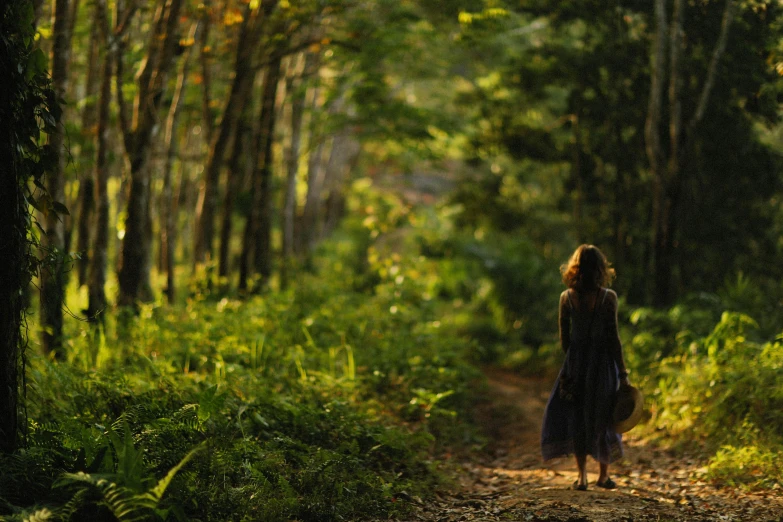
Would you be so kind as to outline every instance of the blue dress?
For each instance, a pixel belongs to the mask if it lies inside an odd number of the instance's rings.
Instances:
[[[571,290],[562,293],[560,303],[560,335],[562,348],[567,349],[565,359],[547,404],[543,421],[541,441],[542,455],[545,461],[554,458],[574,454],[590,455],[600,463],[608,464],[622,457],[621,435],[612,430],[612,413],[619,384],[618,359],[622,363],[621,345],[617,331],[617,298],[613,291],[601,289],[596,299],[597,304],[593,310],[585,306],[575,306],[576,297]],[[560,377],[566,374],[576,381],[576,392],[572,401],[561,397],[559,386]]]

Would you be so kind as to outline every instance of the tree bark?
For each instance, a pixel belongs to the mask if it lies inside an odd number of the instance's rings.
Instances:
[[[0,273],[0,452],[11,454],[17,447],[19,412],[18,408],[19,376],[21,350],[24,340],[21,329],[24,310],[23,292],[29,282],[28,247],[26,235],[28,231],[27,214],[28,204],[24,196],[23,188],[27,180],[19,172],[18,165],[22,161],[16,148],[13,135],[14,129],[13,120],[3,119],[0,123],[0,246],[0,266],[4,267]],[[0,59],[0,77],[12,80],[11,87],[18,89],[20,83],[19,64],[5,58],[7,43],[0,40],[0,51],[4,59]],[[18,108],[14,106],[20,100],[11,98],[13,91],[3,88],[0,92],[0,114],[19,117]],[[17,33],[19,28],[13,25],[16,20],[7,18],[0,9],[0,34]]]
[[[344,189],[346,181],[358,158],[361,150],[361,144],[355,137],[351,129],[347,130],[335,137],[332,143],[332,150],[326,167],[325,178],[327,197],[326,211],[319,241],[324,239],[335,229],[344,213],[345,205]]]
[[[99,95],[97,127],[95,135],[95,143],[96,156],[94,166],[94,199],[96,206],[96,217],[93,250],[88,277],[89,298],[87,314],[88,320],[103,323],[107,301],[105,293],[106,275],[108,265],[109,231],[109,203],[107,185],[109,174],[108,154],[109,150],[109,113],[111,98],[111,86],[114,67],[117,56],[117,44],[108,27],[106,0],[96,0],[97,19],[103,28],[105,45],[106,49],[103,58],[103,64]]]
[[[161,205],[161,233],[160,252],[163,268],[166,274],[166,292],[167,299],[170,304],[174,302],[176,292],[174,276],[174,254],[176,243],[176,216],[173,211],[173,196],[171,176],[174,161],[178,153],[178,145],[177,130],[184,89],[188,73],[193,44],[188,47],[183,56],[181,69],[178,75],[174,95],[167,116],[164,137],[164,145],[166,152],[163,169],[163,191]],[[195,42],[199,25],[199,21],[192,24],[189,34],[189,40]]]
[[[230,265],[231,240],[233,225],[233,217],[237,195],[241,189],[243,179],[251,164],[249,157],[250,148],[248,134],[253,132],[247,121],[247,112],[243,112],[238,124],[231,157],[231,162],[228,172],[227,189],[224,197],[221,222],[218,272],[219,278],[226,278],[231,274]]]
[[[102,64],[100,60],[100,51],[99,46],[101,22],[98,17],[99,9],[96,7],[90,34],[88,66],[88,72],[85,84],[85,96],[87,100],[82,113],[82,134],[84,141],[81,157],[90,162],[95,155],[94,138],[96,130],[97,110],[96,98],[100,88]],[[76,250],[80,255],[77,265],[78,269],[78,281],[80,286],[87,284],[90,261],[91,227],[92,216],[95,209],[94,192],[94,178],[91,173],[80,180],[78,198],[79,211],[77,225],[77,241]]]
[[[271,229],[272,209],[271,182],[273,157],[272,156],[272,147],[274,139],[275,117],[275,104],[280,74],[281,59],[279,55],[273,57],[267,69],[263,88],[258,137],[255,147],[257,155],[254,164],[253,186],[252,191],[253,201],[246,225],[240,263],[240,273],[239,288],[243,291],[247,289],[247,280],[250,275],[250,260],[253,259],[253,269],[260,278],[256,291],[266,285],[271,274]]]
[[[682,69],[680,62],[684,47],[684,0],[674,0],[671,26],[667,24],[665,12],[665,0],[655,0],[656,35],[653,48],[654,56],[651,75],[651,90],[645,132],[647,154],[652,173],[652,206],[650,256],[651,287],[648,294],[652,296],[652,303],[657,306],[669,305],[673,298],[673,276],[678,270],[677,245],[679,208],[687,160],[693,144],[696,128],[703,118],[715,79],[717,65],[725,50],[729,28],[733,18],[733,0],[727,0],[724,10],[720,33],[716,42],[701,92],[693,116],[685,128],[682,123]],[[665,58],[668,32],[669,38],[670,65],[668,75],[669,84],[668,95],[668,152],[661,145],[662,98],[665,70]]]
[[[325,146],[325,137],[321,136],[315,149],[311,151],[308,161],[307,187],[300,234],[301,241],[300,254],[307,254],[313,249],[317,241],[318,233],[317,227],[319,222],[319,218],[324,181],[324,170],[323,161]],[[315,139],[311,134],[311,145]]]
[[[64,288],[65,284],[65,229],[62,217],[51,208],[44,216],[44,227],[46,232],[41,241],[44,254],[50,262],[41,273],[41,306],[42,346],[44,353],[59,359],[65,359],[65,354],[62,341]],[[56,0],[53,28],[52,71],[52,86],[58,101],[62,101],[67,91],[68,69],[70,59],[69,10],[68,0]],[[56,167],[47,177],[46,185],[49,197],[56,202],[64,202],[64,180],[66,164],[64,113],[56,121],[57,129],[50,137],[50,144],[57,157]]]
[[[211,107],[212,103],[211,94],[212,79],[211,56],[212,55],[209,43],[209,36],[212,24],[211,1],[207,0],[203,1],[204,9],[202,15],[202,27],[200,33],[200,51],[199,55],[202,79],[202,109],[205,140],[207,145],[211,145],[213,137],[214,123]]]
[[[290,117],[291,127],[290,144],[286,152],[286,170],[285,199],[283,209],[283,233],[282,250],[283,258],[280,272],[281,288],[286,288],[288,281],[288,266],[293,260],[295,253],[295,240],[296,194],[301,144],[301,134],[305,101],[305,93],[301,85],[301,79],[297,81],[297,77],[310,74],[317,59],[315,53],[306,53],[301,73],[298,66],[299,59],[293,60],[289,67],[289,73],[286,80],[286,92],[290,99]]]
[[[325,136],[311,137],[311,143],[318,140],[318,145],[309,158],[308,167],[308,183],[305,204],[302,221],[302,240],[304,253],[307,254],[313,250],[323,234],[323,225],[322,208],[326,189],[327,191],[328,165],[332,155],[327,159],[324,158],[328,141]],[[341,112],[344,108],[346,100],[346,89],[345,87],[338,97],[331,105],[328,110],[329,118]],[[317,92],[313,100],[314,108],[318,101]],[[334,139],[332,139],[331,150],[334,150]]]
[[[169,0],[157,9],[148,51],[138,78],[138,89],[135,100],[132,124],[121,118],[125,148],[130,160],[131,180],[126,222],[121,254],[121,265],[118,277],[120,289],[118,303],[124,306],[134,305],[138,300],[148,300],[153,297],[149,278],[150,268],[150,181],[149,162],[152,138],[157,134],[160,105],[174,54],[174,49],[178,42],[177,27],[182,0]],[[117,98],[122,98],[120,90]]]
[[[221,170],[230,139],[235,131],[237,122],[243,109],[244,102],[254,82],[258,69],[254,59],[255,51],[263,32],[265,10],[260,3],[253,8],[248,5],[237,48],[234,77],[223,117],[211,144],[196,211],[196,229],[194,247],[194,267],[205,262],[211,256],[214,232],[214,218],[219,196],[218,185]]]
[[[3,120],[0,124],[0,245],[0,266],[6,267],[0,271],[0,342],[0,452],[11,453],[16,449],[19,417],[18,404],[20,356],[24,340],[21,330],[24,306],[22,293],[29,280],[27,260],[27,243],[25,235],[27,231],[26,201],[22,192],[23,182],[16,168],[17,159],[9,122]],[[0,113],[9,114],[12,110],[5,95],[0,92]],[[6,62],[0,59],[0,73],[6,79],[13,72],[4,70]],[[5,29],[7,24],[0,17],[0,28]]]

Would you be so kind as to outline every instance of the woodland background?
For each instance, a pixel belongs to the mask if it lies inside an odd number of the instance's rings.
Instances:
[[[528,373],[551,372],[561,361],[556,325],[560,265],[581,242],[598,244],[617,269],[623,340],[632,378],[649,396],[645,429],[654,440],[706,456],[711,480],[762,489],[781,486],[783,431],[783,243],[781,90],[783,86],[783,20],[780,2],[749,0],[561,1],[273,0],[57,0],[1,2],[3,76],[9,80],[1,108],[3,266],[13,267],[3,280],[4,316],[26,321],[26,331],[4,319],[2,447],[0,512],[11,519],[315,520],[385,517],[406,512],[404,497],[429,495],[441,479],[437,457],[449,447],[479,448],[483,439],[470,421],[482,364],[500,365]]]

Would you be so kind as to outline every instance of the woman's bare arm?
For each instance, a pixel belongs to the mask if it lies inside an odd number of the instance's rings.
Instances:
[[[609,348],[610,354],[616,363],[619,371],[621,380],[627,377],[627,371],[624,360],[621,340],[619,334],[617,314],[618,316],[618,299],[616,294],[613,290],[608,290],[607,299],[607,312],[608,316],[606,337],[609,343]]]
[[[559,311],[559,336],[562,350],[566,352],[570,345],[570,331],[571,309],[568,297],[568,292],[564,291],[560,296]]]

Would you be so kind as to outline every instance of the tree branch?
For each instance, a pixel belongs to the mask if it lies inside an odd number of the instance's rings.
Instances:
[[[734,0],[727,0],[721,24],[721,31],[714,50],[712,56],[705,81],[696,110],[689,124],[689,131],[697,126],[703,118],[715,80],[718,63],[724,52],[727,44],[729,28],[733,19],[734,7]]]

